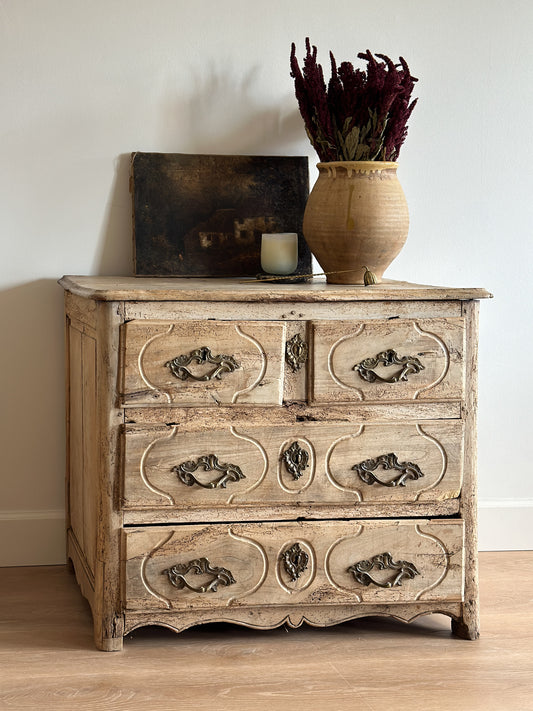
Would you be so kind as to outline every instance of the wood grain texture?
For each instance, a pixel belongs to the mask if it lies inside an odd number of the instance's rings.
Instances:
[[[466,384],[464,409],[465,431],[465,485],[461,498],[461,516],[470,523],[465,530],[465,597],[461,619],[454,622],[452,627],[457,635],[469,639],[477,639],[480,633],[479,610],[478,555],[478,531],[477,524],[478,516],[477,493],[477,436],[478,362],[479,306],[479,302],[473,301],[463,305],[465,316],[468,322],[466,350]]]
[[[361,423],[376,421],[385,422],[421,422],[425,420],[448,419],[461,419],[462,405],[460,401],[442,402],[426,402],[416,401],[395,403],[393,408],[390,403],[350,403],[349,407],[335,403],[309,406],[304,402],[285,401],[282,407],[268,408],[268,422],[273,425],[290,426],[298,422]],[[229,406],[184,408],[171,405],[167,406],[154,405],[148,408],[131,406],[125,408],[125,420],[127,424],[151,425],[164,424],[168,426],[176,425],[187,429],[191,432],[205,431],[231,425],[237,426],[244,421],[251,426],[260,426],[265,424],[265,409],[246,406],[233,407]]]
[[[83,461],[83,389],[82,334],[72,324],[71,320],[67,318],[66,341],[67,382],[66,419],[67,428],[66,496],[67,526],[83,547],[84,538],[84,520],[82,495],[84,478]]]
[[[222,615],[227,624],[249,627],[256,630],[271,630],[282,626],[286,629],[294,629],[307,625],[318,628],[329,627],[367,617],[385,617],[404,623],[410,623],[421,617],[435,614],[446,615],[453,620],[461,616],[461,603],[441,601],[435,602],[429,601],[422,603],[360,603],[356,605],[329,604],[326,609],[315,604],[294,606],[284,605],[253,607],[235,606],[222,612],[217,608],[169,610],[133,610],[126,613],[126,632],[130,633],[139,630],[147,625],[147,620],[151,620],[152,625],[163,627],[179,633],[197,625],[218,623]]]
[[[235,607],[263,607],[266,620],[269,608],[281,605],[295,607],[292,616],[300,616],[299,606],[312,605],[317,607],[313,618],[318,625],[332,624],[327,606],[372,603],[461,602],[463,595],[463,521],[418,519],[391,521],[357,520],[346,522],[329,521],[289,523],[209,524],[202,526],[183,526],[169,530],[147,527],[126,530],[126,610],[209,610],[220,621],[230,618]],[[203,592],[203,588],[217,578],[215,574],[200,572],[195,567],[184,576],[188,586],[177,589],[172,583],[167,572],[173,566],[185,566],[206,557],[212,566],[231,572],[231,584],[223,580],[213,589]],[[414,577],[402,577],[399,583],[393,584],[399,573],[397,568],[373,566],[364,582],[356,581],[349,567],[387,552],[396,564],[414,566]],[[294,581],[284,565],[283,554],[296,544],[306,558],[305,566]],[[393,608],[389,607],[386,612],[393,615]]]
[[[232,521],[239,522],[243,521],[324,520],[339,518],[350,520],[356,513],[358,517],[395,518],[407,517],[456,516],[459,511],[459,498],[434,502],[383,503],[375,501],[363,502],[311,503],[257,503],[250,505],[236,503],[230,508]],[[175,508],[160,505],[156,507],[123,508],[123,525],[174,525],[178,515]],[[178,509],[180,523],[194,523],[199,521],[224,522],[228,519],[228,508],[207,505]]]
[[[64,276],[59,281],[65,290],[88,299],[111,301],[176,301],[271,302],[342,302],[359,301],[464,300],[490,298],[492,294],[481,288],[466,288],[431,286],[384,279],[381,284],[368,287],[353,285],[333,285],[319,279],[306,284],[272,284],[256,281],[229,279],[200,279],[115,277],[91,276]]]
[[[64,296],[65,308],[65,312],[68,312],[72,321],[76,321],[85,326],[94,330],[96,323],[96,313],[97,305],[95,301],[89,300],[70,292],[65,291]]]
[[[421,423],[384,424],[355,422],[350,425],[303,422],[290,426],[251,426],[244,420],[234,425],[195,433],[175,425],[171,427],[150,427],[128,426],[125,433],[124,508],[171,507],[177,511],[200,507],[221,507],[230,515],[231,508],[238,505],[277,504],[302,505],[343,503],[357,508],[357,502],[395,503],[436,501],[459,497],[462,479],[462,422],[429,421]],[[375,479],[362,478],[354,466],[366,463],[368,472],[371,461],[389,453],[395,454],[398,469],[385,469],[388,460],[372,469]],[[307,456],[305,466],[295,474],[285,464],[284,455],[295,442]],[[243,476],[238,479],[221,479],[224,466],[237,466]],[[197,464],[194,474],[197,483],[184,477],[189,461]],[[401,482],[402,474],[412,463],[419,472]],[[213,470],[205,458],[214,454],[220,470]]]
[[[98,345],[97,354],[97,386],[94,393],[96,413],[95,425],[98,444],[98,457],[93,473],[98,482],[96,505],[98,524],[96,532],[96,549],[97,563],[95,573],[95,591],[93,608],[95,644],[105,651],[114,651],[122,648],[123,618],[121,605],[120,572],[121,559],[120,538],[122,527],[122,514],[118,505],[118,490],[120,459],[119,435],[123,420],[123,411],[118,405],[117,388],[119,361],[119,325],[124,321],[120,307],[109,303],[102,303],[98,305],[97,322]]]
[[[171,322],[151,321],[131,321],[124,325],[124,380],[123,391],[126,402],[132,404],[156,404],[160,401],[185,405],[256,404],[281,404],[283,390],[285,326],[281,323],[204,321]],[[177,377],[167,365],[177,358],[184,359],[186,370],[182,370],[183,378]],[[194,354],[208,348],[210,361],[201,363]],[[222,362],[222,367],[216,364],[217,360]]]
[[[463,319],[434,319],[407,320],[403,319],[341,322],[312,322],[313,363],[312,388],[312,402],[349,402],[353,401],[392,402],[411,399],[430,400],[460,399],[463,395],[464,371],[464,344],[465,332]],[[399,361],[408,358],[414,360],[421,369],[417,372],[410,372],[394,382],[387,382],[401,374],[404,367],[400,365],[384,365],[380,362],[367,368],[374,380],[368,382],[356,369],[368,362],[379,361],[379,356],[392,350]]]
[[[0,652],[0,709],[69,711],[73,709],[123,711],[166,711],[175,708],[271,711],[286,708],[288,704],[303,704],[314,711],[335,711],[352,708],[374,711],[384,709],[383,680],[386,671],[387,698],[397,711],[532,711],[531,662],[533,655],[531,584],[533,577],[533,551],[480,553],[480,576],[482,637],[474,644],[451,637],[448,618],[440,615],[419,617],[407,625],[388,618],[366,618],[318,630],[306,625],[294,630],[287,625],[267,631],[212,623],[184,630],[179,636],[163,628],[142,628],[127,635],[124,655],[104,655],[94,648],[91,638],[92,623],[89,608],[80,595],[74,578],[64,567],[0,568],[0,616],[2,620]]]
[[[68,550],[81,588],[92,606],[96,647],[109,651],[122,649],[124,631],[157,623],[178,630],[218,619],[270,629],[282,623],[328,625],[364,615],[383,614],[406,620],[435,611],[450,615],[456,635],[474,639],[479,631],[475,533],[475,441],[477,312],[465,292],[397,283],[381,286],[381,300],[361,298],[355,287],[277,290],[261,284],[254,300],[246,295],[250,285],[238,282],[214,285],[197,280],[175,287],[171,302],[154,282],[148,292],[144,281],[115,301],[106,298],[130,282],[88,280],[84,286],[67,279],[67,343],[69,422],[68,457]],[[344,381],[354,372],[351,360],[364,360],[388,348],[426,361],[405,379],[368,389],[364,398],[343,399],[357,390]],[[196,366],[194,351],[206,347],[214,357],[231,355],[242,366],[220,374],[221,390],[213,374],[198,373],[182,390],[182,359],[175,360],[178,378],[166,364],[183,355]],[[309,357],[300,370],[291,370],[285,351],[287,340],[299,334],[308,344]],[[390,568],[401,571],[401,585],[387,585],[388,578],[363,581],[347,568],[366,560],[378,576]],[[302,576],[287,580],[280,560],[292,548]],[[197,570],[209,590],[203,593],[182,578]],[[398,471],[406,487],[391,486]],[[296,471],[284,456],[294,450]],[[229,310],[210,315],[213,303]],[[244,379],[228,387],[234,374]],[[365,588],[355,592],[351,578]],[[420,373],[427,377],[411,387]],[[214,361],[201,356],[199,365]]]
[[[338,320],[388,318],[394,317],[403,318],[441,318],[462,316],[461,301],[420,300],[414,301],[392,301],[384,302],[369,300],[330,300],[306,302],[299,300],[273,301],[258,301],[254,299],[246,302],[238,301],[219,302],[208,299],[205,307],[207,317],[220,320],[231,319],[238,320],[252,315],[254,320],[265,320],[284,321],[289,325],[295,322],[318,320]],[[198,319],[199,304],[195,301],[180,301],[177,310],[175,304],[164,301],[124,301],[124,311],[126,320],[140,319],[174,321],[178,315],[181,320]]]

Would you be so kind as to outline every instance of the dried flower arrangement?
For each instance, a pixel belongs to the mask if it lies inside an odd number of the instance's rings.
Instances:
[[[301,72],[296,55],[296,46],[292,44],[290,63],[297,98],[308,136],[321,161],[397,161],[401,147],[407,135],[407,122],[418,99],[410,100],[416,78],[410,74],[408,65],[401,56],[397,65],[383,53],[374,55],[368,50],[357,55],[368,63],[366,71],[354,68],[350,62],[343,62],[338,66],[330,51],[331,77],[326,88],[322,67],[317,61],[317,48],[306,38],[306,54]]]

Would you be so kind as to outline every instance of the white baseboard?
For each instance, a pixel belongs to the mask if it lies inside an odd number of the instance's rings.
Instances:
[[[501,500],[480,501],[478,517],[479,521],[479,542],[478,546],[480,551],[517,550],[533,550],[533,499],[505,499]]]
[[[0,567],[21,566],[56,565],[64,564],[66,560],[65,525],[65,515],[63,510],[53,510],[49,511],[0,511]]]
[[[0,511],[0,567],[17,566],[60,565],[65,563],[65,529],[64,513],[61,509],[50,511]],[[533,499],[521,499],[519,500],[505,500],[483,501],[479,503],[479,551],[514,550],[533,550]]]

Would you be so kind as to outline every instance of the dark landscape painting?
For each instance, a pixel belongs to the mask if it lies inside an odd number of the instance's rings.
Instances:
[[[308,274],[311,270],[311,255],[302,235],[302,220],[309,189],[308,162],[306,157],[237,156],[148,153],[132,153],[132,176],[134,247],[134,273],[138,276],[227,277],[256,276],[260,271],[261,233],[296,232],[299,236],[299,261],[296,274]]]

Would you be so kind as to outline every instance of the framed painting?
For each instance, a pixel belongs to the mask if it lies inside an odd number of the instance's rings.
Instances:
[[[306,157],[207,155],[135,152],[131,159],[131,180],[133,203],[134,270],[136,276],[215,277],[253,277],[261,272],[260,255],[262,233],[294,232],[298,234],[298,266],[295,274],[309,274],[311,270],[311,254],[302,234],[303,214],[309,191],[308,161]]]

